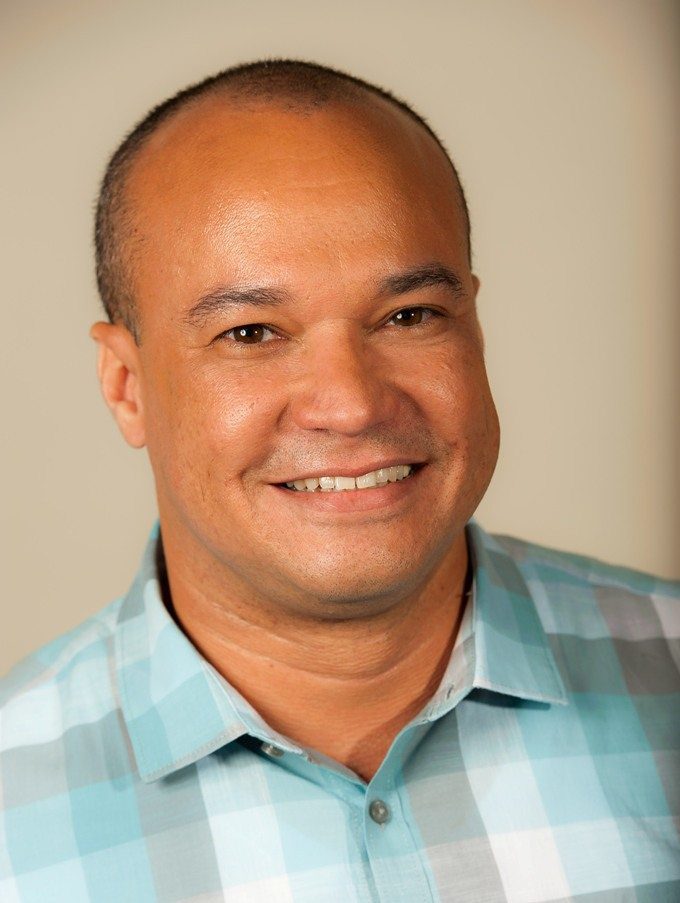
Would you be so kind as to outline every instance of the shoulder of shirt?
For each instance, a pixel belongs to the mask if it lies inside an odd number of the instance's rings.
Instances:
[[[115,631],[119,610],[123,600],[122,596],[76,626],[25,657],[0,679],[0,712],[5,720],[12,711],[19,712],[25,703],[30,706],[49,699],[55,704],[64,705],[68,695],[70,705],[77,705],[78,692],[68,694],[69,685],[76,689],[87,672],[89,686],[95,691],[99,689],[103,704],[110,699],[110,674],[113,651],[112,637]],[[92,704],[94,694],[88,693],[88,705]],[[59,688],[59,693],[49,692],[55,687]]]
[[[608,563],[596,558],[543,546],[520,538],[499,534],[492,534],[493,540],[513,559],[526,580],[539,579],[547,583],[552,582],[593,588],[598,587],[621,590],[641,598],[663,597],[680,601],[680,581],[667,579],[625,566]]]

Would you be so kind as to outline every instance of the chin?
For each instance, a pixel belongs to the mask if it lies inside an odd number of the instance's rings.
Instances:
[[[368,567],[357,566],[357,554],[345,556],[327,556],[315,562],[313,570],[302,569],[294,574],[289,572],[284,579],[285,583],[297,586],[300,594],[295,606],[303,605],[306,611],[313,607],[314,613],[330,619],[355,618],[362,615],[367,616],[380,613],[394,606],[425,583],[434,568],[431,555],[414,555],[412,548],[409,555],[396,557],[386,552],[375,551]]]

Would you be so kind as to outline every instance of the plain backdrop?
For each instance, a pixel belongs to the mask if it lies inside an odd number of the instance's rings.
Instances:
[[[219,68],[265,56],[297,56],[339,67],[387,87],[413,104],[443,137],[461,171],[472,211],[475,267],[483,282],[478,305],[486,337],[487,363],[503,429],[500,464],[477,518],[485,528],[677,578],[680,529],[678,462],[679,225],[678,196],[679,9],[675,0],[377,0],[265,0],[3,0],[0,6],[1,146],[0,240],[5,330],[2,359],[2,598],[0,671],[127,590],[155,515],[153,487],[145,454],[126,448],[99,396],[89,324],[100,316],[92,268],[91,222],[94,200],[106,160],[125,132],[159,100]]]

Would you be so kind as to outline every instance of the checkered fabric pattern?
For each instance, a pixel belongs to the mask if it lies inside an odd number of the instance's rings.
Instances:
[[[471,903],[554,901],[661,903],[680,900],[679,788],[678,784],[680,585],[506,537],[490,537],[472,520],[466,531],[474,566],[473,593],[442,684],[423,712],[398,735],[378,773],[368,785],[346,768],[275,733],[196,651],[162,605],[154,562],[158,531],[154,533],[129,595],[23,662],[1,684],[0,900],[41,902],[258,901],[318,903],[456,901]]]

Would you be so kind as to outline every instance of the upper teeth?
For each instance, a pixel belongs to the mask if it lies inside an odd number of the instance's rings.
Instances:
[[[335,491],[341,491],[370,488],[403,479],[411,473],[412,465],[398,465],[391,467],[378,469],[356,477],[338,476],[323,476],[319,478],[309,478],[286,483],[287,488],[303,491],[313,492],[317,490],[324,492]]]

